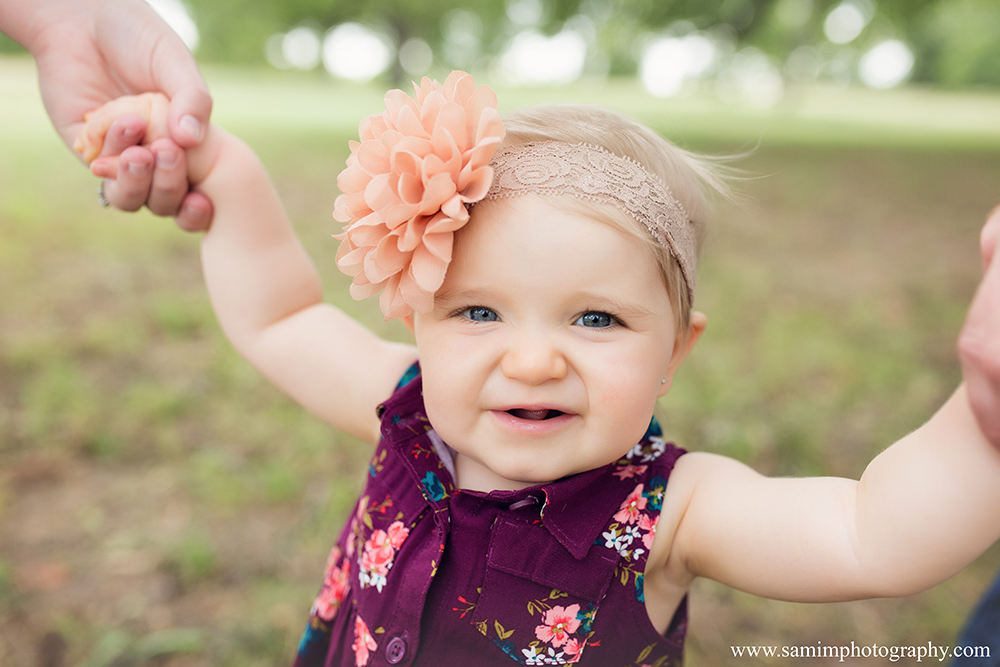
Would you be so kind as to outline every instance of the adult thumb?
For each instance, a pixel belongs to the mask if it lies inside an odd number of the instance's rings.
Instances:
[[[183,148],[190,148],[196,146],[203,140],[208,127],[212,108],[212,99],[202,79],[198,76],[195,80],[190,81],[188,85],[179,89],[172,93],[167,92],[170,99],[168,122],[169,131],[172,139]]]
[[[997,248],[1000,247],[1000,205],[997,205],[991,212],[981,232],[980,239],[981,254],[983,259],[984,269],[988,269],[995,256]]]
[[[191,148],[199,144],[204,137],[209,124],[213,102],[207,86],[190,51],[171,29],[163,26],[166,30],[151,59],[152,72],[158,89],[170,99],[168,119],[168,128],[172,139],[183,148]]]

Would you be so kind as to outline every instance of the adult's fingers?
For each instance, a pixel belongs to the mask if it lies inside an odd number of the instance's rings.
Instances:
[[[984,434],[995,445],[1000,447],[1000,263],[994,252],[1000,239],[1000,213],[995,209],[982,232],[981,243],[984,259],[987,263],[985,274],[971,305],[959,338],[959,351],[971,407]]]
[[[188,190],[188,178],[184,151],[176,143],[169,139],[160,139],[148,146],[155,158],[155,167],[152,177],[152,184],[146,204],[152,213],[163,216],[177,216]]]
[[[185,231],[191,232],[206,231],[210,226],[214,211],[211,201],[203,194],[197,191],[192,191],[187,194],[183,202],[179,213],[175,220],[178,227]]]
[[[146,147],[134,146],[125,150],[118,159],[116,179],[105,179],[103,186],[104,195],[110,204],[116,208],[127,211],[135,211],[141,208],[146,201],[150,189],[155,159],[152,153]]]
[[[984,269],[990,265],[996,249],[1000,244],[1000,205],[998,205],[991,212],[981,232],[980,239],[981,252],[983,260]]]

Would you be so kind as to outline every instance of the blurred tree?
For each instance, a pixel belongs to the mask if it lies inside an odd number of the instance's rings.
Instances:
[[[923,78],[950,87],[966,86],[972,84],[985,84],[1000,86],[1000,6],[996,0],[941,0],[927,6],[919,17],[920,29],[913,32],[922,36],[924,60],[921,73]]]
[[[440,65],[467,67],[499,53],[517,30],[528,27],[550,34],[560,31],[568,20],[582,14],[594,27],[594,58],[601,60],[612,74],[635,74],[637,57],[649,35],[664,31],[708,30],[739,48],[753,46],[783,62],[797,47],[810,46],[855,61],[864,50],[885,39],[900,39],[910,46],[916,58],[911,80],[951,87],[978,85],[1000,86],[1000,0],[395,0],[185,0],[202,36],[197,56],[204,62],[263,63],[265,42],[272,35],[303,24],[321,31],[346,21],[358,21],[385,33],[399,45],[414,37],[431,44]],[[862,8],[870,20],[860,35],[847,46],[832,46],[824,35],[824,20],[843,1]],[[471,56],[454,46],[456,18],[477,24]],[[522,3],[537,9],[537,19],[524,26],[507,18],[508,10]],[[22,52],[19,46],[0,34],[0,54]],[[389,75],[397,85],[409,78],[397,60]]]
[[[193,16],[202,32],[202,45],[199,50],[199,58],[233,62],[261,62],[264,57],[263,45],[271,34],[302,24],[325,28],[349,21],[358,21],[385,32],[399,45],[412,38],[419,38],[438,48],[443,40],[442,19],[457,8],[472,11],[487,25],[499,25],[505,10],[504,4],[488,0],[358,0],[349,3],[326,0],[285,0],[279,3],[272,0],[189,0]],[[405,78],[398,61],[391,77],[398,82]]]

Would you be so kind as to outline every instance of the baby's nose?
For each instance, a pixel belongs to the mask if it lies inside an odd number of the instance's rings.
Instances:
[[[567,371],[567,361],[561,350],[544,334],[534,334],[525,332],[515,337],[506,351],[501,363],[501,369],[506,377],[531,385],[537,385],[545,382],[565,378]]]

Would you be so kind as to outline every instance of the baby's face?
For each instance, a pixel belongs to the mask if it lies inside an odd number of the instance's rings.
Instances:
[[[469,224],[456,236],[453,259],[431,312],[417,315],[414,324],[422,369],[425,406],[432,426],[455,451],[459,486],[473,490],[517,489],[603,466],[619,458],[644,435],[656,399],[668,386],[676,332],[669,298],[650,250],[641,241],[585,216],[560,209],[545,199],[526,196],[478,204]]]

